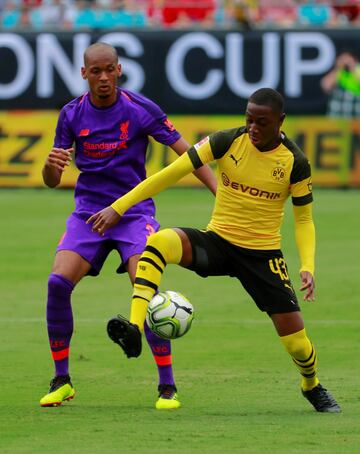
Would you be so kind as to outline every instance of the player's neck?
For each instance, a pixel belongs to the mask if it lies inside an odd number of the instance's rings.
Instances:
[[[278,137],[272,141],[260,148],[259,147],[259,151],[264,152],[275,150],[280,144],[282,142],[282,138],[279,134],[279,137]]]
[[[115,92],[109,96],[105,98],[101,98],[97,96],[90,92],[90,100],[94,107],[99,108],[106,108],[110,107],[114,104],[116,103],[118,96],[118,92],[116,89]]]

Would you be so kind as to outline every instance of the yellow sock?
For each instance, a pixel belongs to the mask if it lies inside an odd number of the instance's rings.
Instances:
[[[317,361],[316,352],[314,347],[308,338],[304,329],[289,335],[280,337],[281,340],[286,349],[291,356],[295,364],[299,370],[302,376],[301,387],[305,392],[312,389],[319,384],[316,371]]]
[[[137,267],[131,306],[130,322],[138,325],[142,332],[148,304],[158,289],[160,284],[163,272],[168,263],[177,264],[180,262],[182,255],[182,244],[181,239],[177,233],[171,229],[164,229],[150,236],[145,249],[139,260]]]
[[[150,299],[143,299],[142,297],[134,296],[132,298],[130,314],[130,322],[137,325],[140,329],[141,332],[143,332],[143,327],[149,302],[151,298],[150,296]]]

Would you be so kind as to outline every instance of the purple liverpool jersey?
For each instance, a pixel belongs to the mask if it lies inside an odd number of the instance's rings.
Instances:
[[[162,110],[153,102],[141,95],[119,88],[117,100],[112,106],[105,108],[97,108],[91,103],[89,92],[75,99],[63,107],[60,113],[55,136],[54,147],[69,148],[75,143],[75,162],[80,171],[75,190],[76,213],[84,217],[109,205],[134,187],[146,177],[145,160],[149,135],[162,144],[170,145],[176,142],[180,136]],[[127,214],[143,213],[149,215],[154,215],[155,208],[152,199],[147,199],[128,210]]]

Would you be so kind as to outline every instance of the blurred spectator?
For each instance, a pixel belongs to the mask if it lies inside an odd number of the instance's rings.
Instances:
[[[22,10],[18,4],[17,5],[15,1],[6,1],[4,7],[1,19],[1,25],[4,29],[13,28],[19,26],[21,20]]]
[[[62,0],[46,0],[40,1],[34,0],[30,1],[26,1],[22,0],[28,13],[28,20],[30,27],[36,29],[40,29],[58,27],[63,25],[63,12],[65,7],[66,6],[62,4]],[[24,17],[23,20],[24,23]]]
[[[358,57],[352,51],[344,51],[337,57],[334,68],[321,79],[321,86],[325,93],[329,94],[328,105],[327,115],[335,117],[360,117],[360,65]]]
[[[307,26],[327,26],[336,24],[336,15],[330,3],[326,0],[322,1],[316,0],[304,0],[298,7],[298,21],[300,25]]]
[[[23,6],[29,8],[27,9],[33,8],[40,7],[38,6],[42,5],[42,0],[22,0],[21,2]]]
[[[43,0],[42,4],[39,8],[39,13],[41,24],[41,26],[46,27],[59,27],[64,25],[64,19],[65,9],[67,5],[61,0]]]
[[[355,22],[360,19],[360,5],[359,0],[336,0],[333,5],[334,10],[338,17],[341,23],[351,23]]]
[[[75,4],[75,9],[73,12],[73,20],[72,24],[73,28],[77,29],[79,28],[90,29],[99,28],[98,7],[98,3],[85,0],[77,0]]]
[[[360,24],[360,0],[0,0],[0,27],[7,29],[21,27],[39,29],[53,28],[60,29],[88,29],[138,27],[192,28],[233,28],[248,29],[260,27],[275,28],[334,26],[353,24]]]
[[[295,0],[260,0],[259,5],[258,12],[259,16],[258,16],[262,26],[289,27],[293,26],[295,24],[297,17],[297,5]]]
[[[72,18],[69,17],[75,29],[82,28],[91,29],[131,27],[142,27],[147,25],[147,16],[141,2],[137,2],[126,0],[103,0],[96,2],[90,2],[87,0],[77,0],[75,9],[72,13]]]
[[[145,27],[148,23],[146,8],[144,2],[139,1],[135,2],[131,0],[122,1],[121,0],[114,3],[113,8],[113,19],[115,27]],[[121,8],[121,3],[123,4]]]
[[[252,24],[259,19],[258,14],[258,4],[257,0],[231,0],[226,3],[225,9],[226,15],[223,22],[225,26],[232,26],[239,27],[244,29],[248,29],[252,28]]]
[[[160,20],[162,25],[166,27],[178,27],[180,28],[192,25],[200,25],[205,26],[214,24],[214,15],[216,8],[216,0],[197,0],[196,2],[191,0],[153,0],[152,5],[150,7],[150,13],[153,18],[157,15],[157,19]]]
[[[5,7],[0,24],[4,28],[29,28],[38,29],[59,27],[66,28],[64,14],[66,7],[65,1],[72,1],[70,0],[43,0],[42,2],[38,1],[20,1],[13,0],[5,2]]]

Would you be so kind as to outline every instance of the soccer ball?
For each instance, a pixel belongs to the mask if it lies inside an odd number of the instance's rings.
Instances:
[[[165,291],[156,294],[149,304],[146,317],[147,324],[152,331],[160,337],[167,339],[174,339],[183,336],[190,329],[194,316],[194,310],[192,305],[184,295],[174,291]]]

